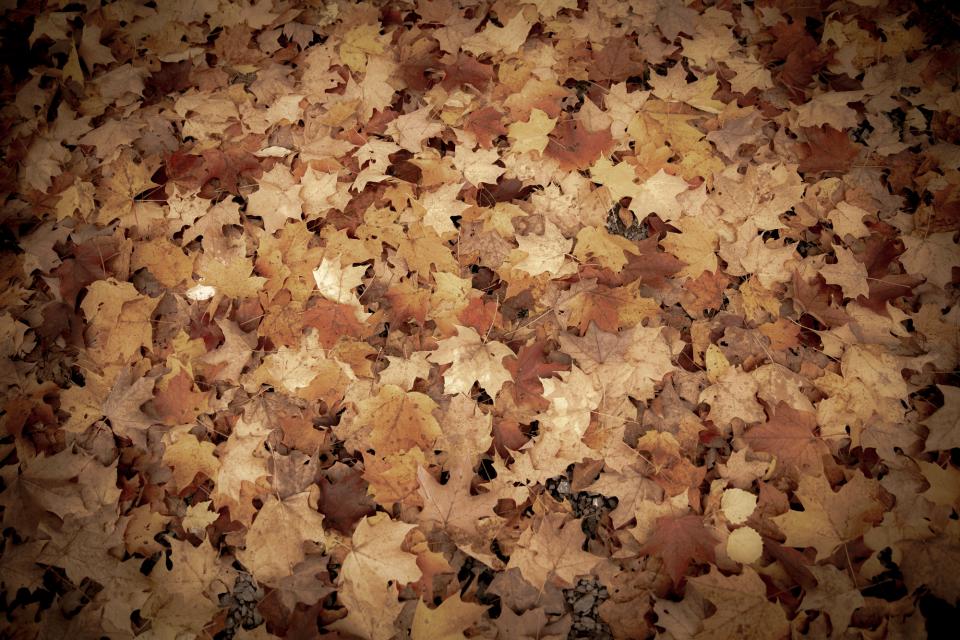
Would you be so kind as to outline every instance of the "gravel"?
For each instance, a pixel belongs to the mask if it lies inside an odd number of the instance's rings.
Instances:
[[[599,616],[599,607],[609,596],[608,589],[593,578],[581,578],[573,588],[564,590],[564,597],[572,612],[572,623],[568,636],[568,640],[579,638],[590,638],[594,640],[612,640],[613,636],[609,627]]]
[[[557,476],[546,481],[546,488],[554,498],[561,501],[565,500],[571,504],[573,513],[576,518],[583,519],[583,530],[590,538],[595,537],[598,526],[608,512],[616,508],[619,500],[615,497],[608,497],[600,494],[583,491],[579,492],[572,492],[570,475],[573,471],[568,471],[567,475]]]
[[[593,640],[612,640],[613,636],[609,627],[599,616],[599,607],[609,596],[608,589],[593,578],[581,578],[574,587],[563,591],[564,597],[572,616],[572,623],[567,640],[586,638]],[[619,499],[585,491],[574,492],[571,487],[572,467],[566,473],[547,480],[545,486],[555,499],[570,503],[574,516],[582,519],[584,532],[589,536],[594,537],[599,525],[610,511],[616,508]]]
[[[240,573],[236,579],[233,590],[220,596],[220,606],[229,607],[224,630],[216,635],[216,640],[232,640],[239,628],[252,629],[262,624],[263,620],[257,608],[258,603],[264,598],[265,594],[262,587],[258,586],[251,576],[246,573]]]

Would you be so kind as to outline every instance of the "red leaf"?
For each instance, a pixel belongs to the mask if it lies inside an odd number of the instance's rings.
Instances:
[[[817,426],[816,414],[796,410],[782,402],[777,405],[774,415],[764,424],[750,429],[744,438],[754,450],[772,453],[785,463],[794,467],[803,473],[813,473],[819,475],[823,469],[823,455],[829,455],[829,448],[814,432]]]
[[[368,484],[355,468],[338,463],[325,472],[324,476],[319,482],[321,493],[318,503],[319,511],[325,515],[324,526],[329,525],[348,536],[352,534],[355,526],[363,517],[374,514],[374,506],[367,492]]]
[[[666,516],[657,519],[655,533],[639,551],[640,555],[655,555],[661,558],[667,571],[674,583],[678,584],[692,561],[708,563],[715,562],[714,547],[718,542],[710,531],[703,526],[702,517],[697,515],[687,515],[683,516]]]
[[[561,169],[567,171],[588,169],[604,153],[612,149],[613,141],[609,130],[603,130],[595,132],[587,131],[577,120],[569,119],[558,123],[552,133],[545,151],[546,155],[559,161]]]
[[[157,392],[153,400],[153,405],[159,418],[168,425],[188,424],[194,422],[198,414],[201,413],[206,402],[207,394],[193,391],[193,378],[185,371],[181,371],[178,375],[171,379],[164,388]]]
[[[477,137],[478,144],[485,149],[492,148],[494,139],[502,135],[506,135],[507,131],[501,121],[503,114],[490,105],[471,113],[465,120],[464,129]]]
[[[597,82],[614,81],[612,82],[625,81],[630,77],[642,75],[644,70],[641,53],[634,40],[623,37],[605,39],[601,51],[592,53],[593,62],[588,69],[589,79]]]
[[[463,84],[470,84],[482,92],[493,77],[493,66],[479,63],[475,58],[460,52],[453,63],[444,65],[443,69],[446,75],[440,85],[448,91],[457,89]]]
[[[806,138],[806,142],[800,144],[799,149],[802,159],[799,166],[799,171],[806,173],[816,173],[826,171],[846,171],[851,167],[853,159],[859,154],[860,147],[854,144],[844,130],[836,130],[826,124],[821,127],[803,127]]]
[[[521,348],[516,358],[507,360],[503,365],[512,373],[514,380],[513,393],[518,404],[527,404],[544,410],[547,406],[547,402],[542,398],[543,388],[540,378],[549,376],[558,371],[568,370],[568,366],[545,361],[547,341],[542,340]]]
[[[364,327],[356,318],[353,307],[324,299],[318,299],[312,307],[304,310],[302,317],[303,325],[317,329],[318,338],[323,347],[328,348],[333,347],[341,336],[356,338],[364,338]]]
[[[471,327],[482,335],[486,334],[497,322],[498,318],[498,303],[494,300],[486,300],[482,297],[476,297],[471,299],[467,306],[458,313],[458,319],[462,325]]]

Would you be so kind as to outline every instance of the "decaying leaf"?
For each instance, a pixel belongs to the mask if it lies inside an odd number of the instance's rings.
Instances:
[[[0,573],[6,638],[495,638],[914,638],[950,627],[960,568],[960,385],[960,183],[956,15],[949,3],[542,0],[479,2],[448,0],[174,2],[11,2],[3,15],[3,220],[0,224]]]

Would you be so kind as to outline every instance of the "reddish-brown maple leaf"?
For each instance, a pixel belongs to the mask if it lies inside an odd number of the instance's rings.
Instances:
[[[745,440],[754,450],[768,452],[776,455],[779,461],[804,473],[812,473],[819,476],[823,471],[823,457],[829,454],[829,448],[814,432],[817,427],[816,415],[809,412],[796,410],[781,401],[775,408],[774,413],[766,423],[750,429],[745,436]]]
[[[924,279],[917,275],[890,273],[890,266],[894,259],[903,253],[904,247],[899,239],[897,230],[884,222],[872,227],[874,232],[866,239],[863,252],[856,255],[865,266],[867,270],[869,296],[865,298],[859,295],[857,302],[881,315],[889,315],[885,303],[898,297],[910,295],[913,288],[919,285]]]
[[[464,129],[476,136],[478,144],[485,149],[492,148],[494,139],[507,134],[507,130],[502,123],[503,114],[492,106],[487,106],[470,113],[465,119]]]
[[[608,152],[612,146],[613,140],[609,130],[605,129],[594,132],[588,131],[578,120],[568,119],[558,122],[550,136],[550,140],[545,150],[546,155],[556,159],[560,164],[560,168],[566,171],[584,170],[590,167],[604,153]]]
[[[829,61],[829,55],[819,50],[816,40],[811,37],[802,21],[784,22],[777,24],[770,28],[772,40],[767,57],[769,61],[778,60],[784,62],[778,75],[780,81],[787,89],[793,98],[799,100],[805,99],[804,88],[810,84],[815,73]]]
[[[794,272],[793,281],[795,307],[799,307],[798,311],[802,311],[811,315],[828,327],[837,327],[849,322],[849,318],[843,310],[832,304],[829,287],[818,277],[811,283],[807,283],[798,272]]]
[[[627,263],[619,275],[624,283],[639,279],[646,285],[656,288],[662,288],[670,285],[668,279],[683,268],[684,263],[673,255],[662,250],[658,246],[658,237],[652,236],[637,242],[638,254],[626,253]]]
[[[363,517],[374,514],[374,505],[367,492],[368,483],[364,480],[360,472],[341,463],[337,463],[325,471],[323,476],[318,483],[320,487],[319,510],[325,517],[324,523],[346,535],[352,535],[355,526]]]
[[[436,83],[436,75],[432,72],[440,66],[438,56],[439,52],[435,50],[424,54],[403,58],[399,68],[400,76],[411,89],[419,91],[426,91]]]
[[[302,316],[303,325],[317,329],[318,341],[326,348],[332,348],[341,337],[360,338],[364,337],[365,328],[356,318],[353,307],[324,299],[317,299],[312,306],[304,310]]]
[[[592,62],[588,68],[588,78],[596,82],[619,81],[626,81],[629,77],[642,75],[644,70],[641,53],[634,40],[624,37],[617,37],[605,40],[599,52],[592,52]]]
[[[272,407],[274,421],[282,431],[282,442],[289,448],[298,450],[310,455],[329,449],[331,436],[329,432],[316,428],[312,417],[301,412],[296,412],[284,407]]]
[[[558,371],[564,371],[569,368],[565,365],[546,361],[548,340],[540,340],[530,345],[521,347],[515,359],[508,359],[504,366],[509,370],[514,379],[513,394],[518,404],[531,406],[538,409],[544,409],[549,405],[542,396],[543,388],[540,378],[549,376]]]
[[[718,310],[722,305],[724,298],[723,293],[731,282],[730,277],[718,270],[715,274],[705,270],[697,278],[688,280],[683,287],[691,294],[689,301],[681,298],[681,304],[692,317],[701,317],[706,310]]]
[[[112,276],[124,281],[128,276],[130,254],[132,245],[122,243],[120,239],[113,237],[94,237],[75,247],[73,251],[74,258],[65,260],[52,272],[60,279],[60,292],[63,298],[73,304],[81,290],[95,281]]]
[[[225,192],[235,195],[240,195],[240,185],[253,184],[262,175],[262,168],[258,159],[248,147],[259,148],[260,142],[253,135],[247,140],[218,148],[207,149],[196,155],[180,150],[166,157],[166,171],[168,179],[191,189],[200,189],[200,196],[207,198],[213,198]]]
[[[816,173],[828,171],[846,171],[851,167],[853,160],[859,154],[860,148],[852,142],[845,130],[837,130],[827,125],[819,127],[803,127],[806,140],[797,147],[802,158],[798,170],[804,173]]]
[[[193,379],[185,370],[181,370],[179,374],[170,379],[166,386],[155,394],[152,404],[159,418],[167,425],[189,424],[194,422],[199,413],[201,413],[206,404],[207,394],[192,390],[194,386]]]
[[[482,335],[485,335],[497,323],[500,318],[497,301],[493,300],[486,300],[483,296],[472,298],[466,307],[460,311],[457,317],[461,324],[472,328]]]
[[[421,326],[426,322],[426,318],[429,307],[430,292],[416,286],[416,282],[412,280],[407,280],[392,284],[384,296],[389,304],[387,314],[391,324],[401,326],[411,321],[415,321]]]
[[[448,91],[460,88],[462,84],[468,84],[483,92],[493,77],[493,66],[480,63],[472,56],[460,52],[453,62],[443,66],[445,76],[440,85]]]
[[[623,291],[598,284],[594,288],[584,290],[578,293],[579,305],[571,320],[578,325],[580,335],[585,335],[590,323],[594,322],[599,328],[612,333],[618,331],[620,327],[619,316],[619,308],[624,301],[622,296],[617,296]]]
[[[193,63],[190,59],[177,62],[160,62],[160,69],[152,73],[145,81],[144,97],[148,100],[162,97],[172,93],[185,91],[192,86],[190,75],[193,68]]]
[[[666,516],[657,519],[654,533],[638,552],[642,555],[655,555],[661,558],[668,574],[675,584],[679,584],[691,562],[695,561],[711,563],[715,560],[714,548],[718,542],[710,531],[704,527],[702,517],[698,515],[685,515],[683,516]]]
[[[949,184],[934,192],[933,208],[934,214],[931,219],[929,226],[924,227],[929,229],[928,233],[934,233],[960,230],[960,195],[955,184]]]

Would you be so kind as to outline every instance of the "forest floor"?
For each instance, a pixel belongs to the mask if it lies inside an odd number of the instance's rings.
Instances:
[[[513,0],[44,2],[6,2],[0,25],[2,107],[0,357],[0,636],[14,638],[284,638],[451,639],[921,638],[956,620],[960,591],[960,124],[958,14],[948,6],[898,1]]]

